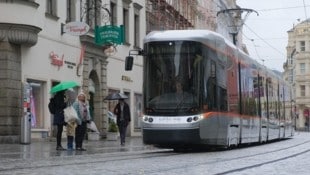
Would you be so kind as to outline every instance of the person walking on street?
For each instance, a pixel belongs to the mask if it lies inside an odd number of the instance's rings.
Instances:
[[[50,111],[53,115],[54,116],[53,121],[53,125],[56,125],[57,127],[56,143],[57,142],[56,150],[66,150],[66,149],[62,147],[61,140],[62,138],[63,126],[67,124],[65,123],[64,118],[64,109],[66,108],[65,95],[65,91],[58,91],[50,100],[49,107]]]
[[[89,108],[88,104],[86,100],[86,95],[82,92],[81,91],[78,95],[77,99],[78,99],[77,101],[73,103],[73,106],[77,113],[78,114],[79,122],[76,128],[75,139],[76,146],[76,150],[81,151],[86,151],[85,147],[84,149],[83,146],[83,141],[86,133],[87,127],[87,123],[89,123],[91,119],[90,115]]]
[[[123,100],[125,99],[119,99],[119,102],[114,109],[114,113],[117,117],[117,123],[119,130],[121,142],[121,145],[125,145],[125,140],[127,127],[130,121],[131,121],[130,110],[129,105]]]

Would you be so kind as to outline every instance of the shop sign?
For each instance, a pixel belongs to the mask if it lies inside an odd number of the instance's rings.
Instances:
[[[128,76],[122,75],[122,80],[124,81],[133,82],[133,80]]]
[[[58,68],[62,67],[65,63],[69,69],[73,69],[76,65],[76,63],[65,60],[64,59],[64,54],[60,57],[52,51],[50,54],[51,60],[51,64],[57,66],[58,66]]]
[[[105,26],[96,26],[95,29],[95,43],[98,45],[109,44],[113,43],[114,44],[123,44],[124,42],[124,28],[122,24],[120,27],[111,25],[107,25]]]
[[[63,66],[64,60],[64,53],[61,58],[56,54],[52,51],[50,54],[51,62],[52,65],[58,66],[58,68],[62,66]]]
[[[67,33],[71,35],[78,36],[86,34],[89,30],[90,28],[86,23],[82,22],[81,22],[75,21],[77,22],[72,22],[68,23],[63,26],[63,33]]]
[[[63,62],[68,65],[66,66],[71,69],[73,69],[76,65],[77,64],[69,61],[65,61]]]

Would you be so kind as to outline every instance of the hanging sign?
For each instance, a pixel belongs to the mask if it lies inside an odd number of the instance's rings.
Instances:
[[[90,28],[86,23],[77,21],[75,22],[71,22],[66,24],[62,26],[62,33],[67,33],[71,35],[78,36],[86,34],[89,30]]]
[[[120,27],[111,25],[107,25],[105,26],[96,26],[95,31],[95,43],[99,45],[108,44],[112,44],[110,43],[117,44],[123,44],[124,42],[124,28],[122,24]]]

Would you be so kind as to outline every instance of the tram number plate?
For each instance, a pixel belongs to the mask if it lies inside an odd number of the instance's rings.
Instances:
[[[159,117],[158,119],[158,123],[181,123],[182,121],[183,120],[179,117]]]

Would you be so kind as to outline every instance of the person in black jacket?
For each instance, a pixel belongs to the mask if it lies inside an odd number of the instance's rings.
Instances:
[[[67,105],[65,101],[65,91],[58,91],[53,98],[54,108],[54,112],[53,125],[56,125],[57,127],[57,137],[56,135],[57,145],[56,150],[66,150],[66,149],[62,147],[61,140],[62,138],[63,126],[66,124],[64,120],[64,109],[65,109]]]
[[[127,127],[130,121],[131,121],[130,110],[129,106],[125,101],[124,103],[124,99],[119,99],[119,102],[114,109],[114,113],[117,117],[117,123],[119,130],[121,142],[121,145],[123,145],[125,144],[125,140]]]

